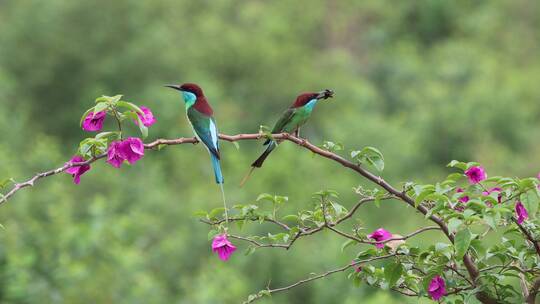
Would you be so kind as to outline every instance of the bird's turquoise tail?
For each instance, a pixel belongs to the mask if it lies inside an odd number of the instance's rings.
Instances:
[[[276,145],[277,144],[273,141],[271,142],[270,142],[265,150],[258,159],[253,162],[251,166],[254,167],[260,168],[270,153],[275,149]]]
[[[223,203],[224,207],[225,221],[228,225],[228,215],[227,206],[226,202],[224,189],[223,186],[224,180],[221,169],[220,162],[220,161],[214,154],[210,153],[213,167],[215,176],[216,183],[219,184],[222,196]]]
[[[223,184],[224,183],[224,179],[222,173],[220,164],[220,160],[212,153],[210,153],[213,167],[214,172],[215,176],[216,183],[221,184]]]

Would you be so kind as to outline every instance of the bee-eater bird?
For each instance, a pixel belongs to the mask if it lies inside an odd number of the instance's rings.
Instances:
[[[223,197],[223,201],[225,206],[225,214],[227,218],[227,211],[223,187],[224,180],[220,163],[220,152],[217,126],[213,115],[213,111],[208,102],[201,88],[197,84],[191,83],[185,83],[181,85],[167,85],[165,86],[179,91],[184,101],[187,117],[198,140],[204,144],[210,155],[214,172],[216,183],[220,185]]]
[[[271,131],[272,134],[279,133],[294,133],[298,136],[300,127],[305,124],[311,115],[314,108],[318,101],[333,97],[334,91],[327,89],[317,93],[313,92],[309,93],[303,93],[299,95],[291,106],[284,112]],[[255,168],[260,168],[270,153],[276,148],[277,144],[275,140],[268,139],[264,143],[267,147],[260,157],[251,164],[251,168],[240,184],[242,186],[247,180]]]

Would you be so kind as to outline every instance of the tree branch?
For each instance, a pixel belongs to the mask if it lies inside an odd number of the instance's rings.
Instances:
[[[390,194],[398,198],[417,210],[424,215],[428,214],[429,210],[421,204],[416,205],[414,200],[404,192],[400,191],[392,186],[382,178],[366,170],[359,165],[352,162],[336,154],[316,146],[305,140],[286,133],[271,135],[276,140],[288,140],[321,156],[332,160],[358,173],[362,176],[384,189]],[[19,190],[26,187],[31,186],[39,179],[60,173],[71,167],[84,164],[68,164],[53,170],[37,174],[26,182],[18,183],[3,197],[0,203],[4,203]],[[160,139],[145,145],[146,150],[162,145],[174,145],[188,143],[197,143],[198,141],[195,137],[189,138],[181,138],[172,140]],[[266,137],[260,133],[254,134],[244,134],[230,135],[220,134],[219,138],[226,141],[257,140]],[[468,253],[463,256],[463,262],[474,284],[479,274],[477,267],[472,260],[471,256]],[[450,241],[454,243],[454,236],[449,231],[447,226],[442,219],[432,213],[428,218],[438,225]],[[480,292],[475,296],[483,303],[496,303],[496,300],[484,292]],[[101,155],[84,163],[90,163],[106,156]]]

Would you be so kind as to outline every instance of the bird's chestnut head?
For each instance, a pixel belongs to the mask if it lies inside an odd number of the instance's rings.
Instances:
[[[185,83],[181,85],[165,85],[165,87],[167,87],[180,91],[183,98],[186,104],[186,107],[189,107],[196,103],[196,101],[200,99],[204,99],[204,94],[202,90],[197,84],[191,83]]]
[[[322,100],[327,99],[333,97],[334,93],[332,90],[326,89],[320,92],[315,92],[303,93],[299,95],[298,96],[295,101],[293,105],[293,107],[300,107],[305,105],[309,103],[310,101],[315,100]]]
[[[179,91],[192,93],[193,94],[197,97],[201,97],[205,95],[204,94],[201,87],[194,83],[185,83],[181,85],[165,85],[165,87],[168,87]]]

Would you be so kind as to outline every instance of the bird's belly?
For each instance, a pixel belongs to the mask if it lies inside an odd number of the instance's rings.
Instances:
[[[310,113],[306,113],[305,111],[298,112],[295,116],[284,130],[288,133],[292,133],[293,132],[301,126],[305,124],[307,121],[310,115]]]

